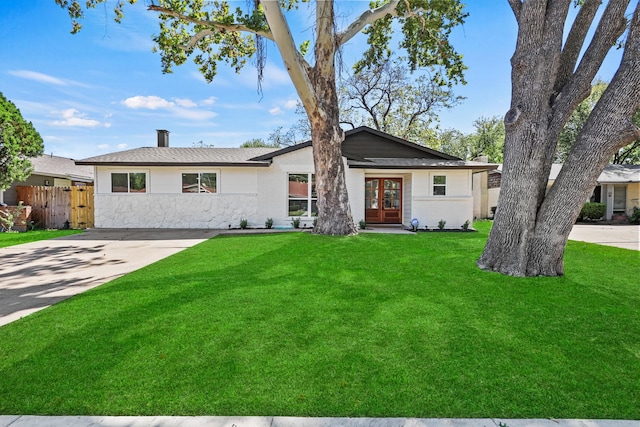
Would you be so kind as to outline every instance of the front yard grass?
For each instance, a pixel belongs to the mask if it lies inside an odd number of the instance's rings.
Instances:
[[[0,248],[5,247],[42,240],[45,240],[81,233],[83,230],[34,230],[32,231],[18,233],[10,232],[11,233],[5,232],[0,233]]]
[[[481,223],[479,233],[419,233],[415,235],[362,234],[348,239],[297,233],[215,238],[52,307],[0,328],[0,414],[184,415],[270,415],[313,416],[565,418],[640,419],[640,297],[638,252],[569,241],[564,278],[514,278],[481,271],[474,265],[486,240],[488,227]]]

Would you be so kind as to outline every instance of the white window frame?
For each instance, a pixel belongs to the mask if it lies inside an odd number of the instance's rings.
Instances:
[[[209,195],[218,194],[220,191],[220,170],[181,170],[180,173],[180,190],[181,194],[204,194]],[[182,186],[182,180],[184,174],[195,174],[198,176],[197,180],[200,187],[201,178],[201,174],[215,174],[216,180],[215,178],[216,185],[215,192],[207,192],[203,191],[195,192],[184,192]]]
[[[109,173],[109,188],[111,194],[149,194],[149,170],[110,170]],[[130,186],[130,174],[145,174],[145,192],[132,192]],[[113,192],[113,174],[127,174],[127,192]]]
[[[315,176],[315,172],[288,172],[287,174],[286,205],[286,212],[288,218],[314,218],[318,215],[313,215],[313,201],[315,201],[317,206],[318,197],[313,197],[312,186]],[[291,198],[289,191],[290,175],[307,175],[307,194],[308,194],[306,198],[299,197]],[[308,208],[307,211],[307,215],[302,215],[290,216],[289,213],[290,212],[289,205],[290,200],[306,200]]]
[[[447,175],[445,174],[433,174],[431,180],[431,196],[436,197],[446,197],[447,195]],[[443,188],[444,190],[444,194],[435,194],[436,187],[437,188]],[[443,177],[444,179],[444,184],[436,183],[436,178],[438,177]]]

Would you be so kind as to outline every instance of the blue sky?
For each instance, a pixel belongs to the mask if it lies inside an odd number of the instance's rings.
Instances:
[[[222,63],[213,83],[208,85],[191,62],[175,68],[173,74],[162,74],[159,54],[152,52],[152,35],[158,32],[157,15],[147,11],[143,0],[125,10],[125,18],[121,25],[111,21],[113,1],[87,14],[81,33],[70,35],[71,20],[52,0],[6,1],[0,19],[0,91],[19,108],[26,119],[32,121],[44,139],[46,153],[78,159],[100,154],[156,144],[156,129],[171,130],[170,146],[191,146],[199,141],[219,147],[235,147],[252,138],[266,138],[278,126],[286,128],[296,121],[295,108],[297,97],[274,45],[270,43],[262,96],[258,94],[255,68],[248,66],[239,75]],[[467,85],[456,88],[456,93],[467,98],[462,104],[440,114],[441,128],[455,128],[465,132],[471,132],[473,121],[482,116],[503,115],[508,108],[510,97],[510,59],[515,46],[517,27],[507,0],[471,0],[466,3],[469,16],[465,25],[455,30],[452,41],[470,69],[466,73]],[[339,24],[347,25],[369,2],[343,1],[338,4]],[[308,8],[304,5],[295,15],[294,37],[301,40],[311,38]],[[343,59],[348,65],[356,60],[364,45],[364,37],[356,37],[344,50]],[[613,52],[598,75],[608,81],[619,63],[619,52]]]

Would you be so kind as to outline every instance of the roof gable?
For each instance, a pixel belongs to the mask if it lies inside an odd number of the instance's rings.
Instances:
[[[446,160],[461,160],[459,158],[422,146],[374,129],[364,126],[362,126],[345,132],[345,139],[342,144],[342,153],[347,159],[356,160],[361,160],[369,158],[412,158]],[[270,160],[278,156],[311,146],[311,141],[305,142],[281,149],[252,159],[253,160]]]

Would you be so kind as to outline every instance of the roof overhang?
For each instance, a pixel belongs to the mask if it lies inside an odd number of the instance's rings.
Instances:
[[[178,167],[269,167],[272,163],[267,161],[261,162],[188,162],[183,163],[171,162],[102,162],[80,161],[76,161],[77,165],[107,166],[122,167],[129,167],[133,166],[138,167],[152,167],[156,166],[161,167],[169,166]]]

